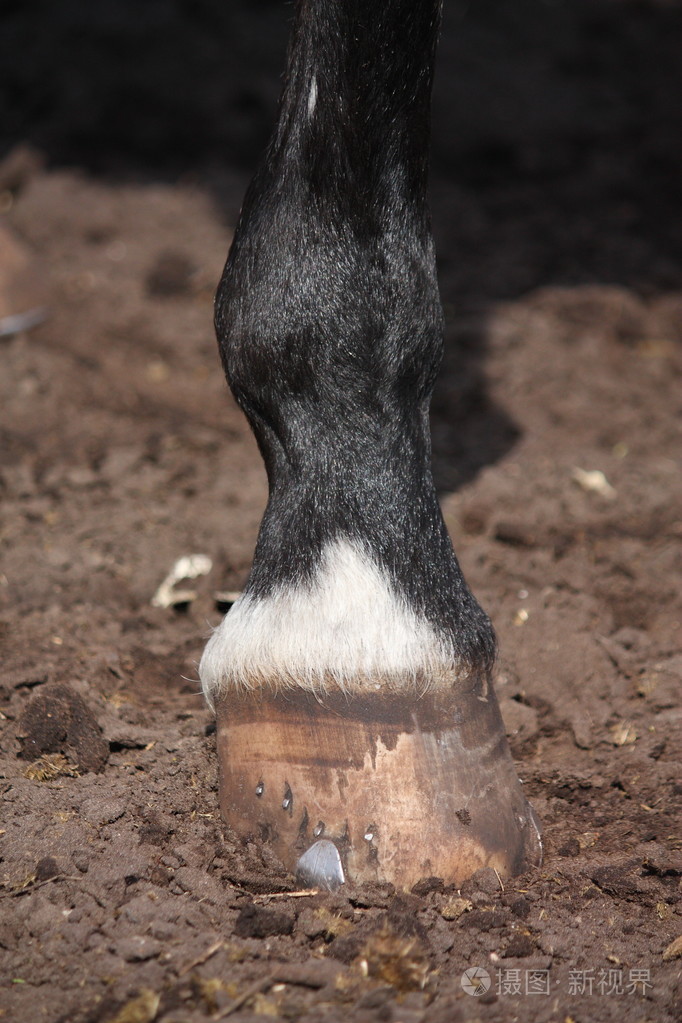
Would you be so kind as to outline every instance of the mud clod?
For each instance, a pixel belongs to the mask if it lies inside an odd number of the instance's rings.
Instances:
[[[67,684],[48,684],[32,697],[19,721],[18,734],[21,745],[21,756],[36,761],[41,755],[57,753],[71,754],[80,770],[98,773],[103,770],[109,756],[109,747],[93,714],[81,696]]]
[[[62,872],[56,860],[52,857],[48,856],[43,858],[36,864],[35,871],[35,876],[37,881],[42,881],[49,880],[57,876]]]
[[[288,935],[292,933],[295,919],[292,915],[262,907],[249,903],[242,907],[237,917],[234,927],[235,935],[242,938],[265,938],[277,935]]]

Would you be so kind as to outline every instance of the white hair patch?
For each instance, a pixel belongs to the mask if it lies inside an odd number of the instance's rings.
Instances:
[[[235,603],[207,643],[199,669],[204,694],[212,707],[216,698],[229,689],[284,688],[299,688],[324,691],[334,687],[357,691],[375,685],[405,686],[418,683],[428,689],[428,680],[453,674],[454,652],[423,617],[413,612],[396,592],[386,574],[359,544],[337,539],[324,550],[318,575],[311,583],[284,587],[264,598],[243,594]]]

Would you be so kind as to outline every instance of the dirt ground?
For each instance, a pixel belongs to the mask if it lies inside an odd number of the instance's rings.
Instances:
[[[520,775],[543,823],[546,855],[543,868],[507,881],[483,871],[457,892],[433,878],[409,893],[346,886],[335,894],[301,895],[262,848],[239,848],[218,819],[214,724],[198,693],[196,665],[210,627],[221,618],[221,593],[240,589],[247,575],[267,486],[255,445],[222,380],[212,329],[212,298],[248,174],[272,123],[289,11],[280,3],[64,3],[10,5],[0,37],[0,320],[0,699],[0,1019],[13,1023],[205,1023],[206,1019],[442,1023],[485,1021],[663,1023],[682,1017],[681,683],[682,655],[680,429],[682,406],[682,72],[679,56],[682,4],[649,0],[447,4],[434,109],[432,204],[447,322],[447,353],[433,408],[434,466],[447,522],[469,582],[496,625],[501,644],[495,682]],[[154,607],[152,598],[177,558],[199,552],[213,560],[210,573],[182,586],[196,594],[178,607]],[[43,308],[43,322],[15,332],[6,316]],[[462,986],[463,971],[478,968],[489,976],[473,995]]]

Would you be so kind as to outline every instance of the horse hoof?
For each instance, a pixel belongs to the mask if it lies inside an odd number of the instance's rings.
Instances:
[[[387,881],[406,889],[424,876],[438,876],[457,885],[482,867],[492,867],[502,875],[513,875],[541,862],[542,846],[537,819],[522,790],[511,759],[495,695],[484,679],[443,680],[423,695],[376,685],[349,693],[314,693],[300,689],[233,691],[221,697],[216,706],[221,806],[224,818],[240,837],[267,842],[288,870],[296,874],[303,885],[333,889],[344,882]]]

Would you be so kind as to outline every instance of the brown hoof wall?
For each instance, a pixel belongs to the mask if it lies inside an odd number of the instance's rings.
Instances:
[[[515,774],[494,692],[470,679],[423,695],[384,690],[360,694],[315,694],[301,690],[249,693],[231,692],[217,704],[221,810],[226,821],[241,837],[267,841],[289,871],[296,873],[303,884],[334,889],[345,881],[387,881],[406,889],[422,877],[434,875],[458,884],[482,867],[492,867],[502,875],[514,875],[541,861],[542,849],[538,823]]]

